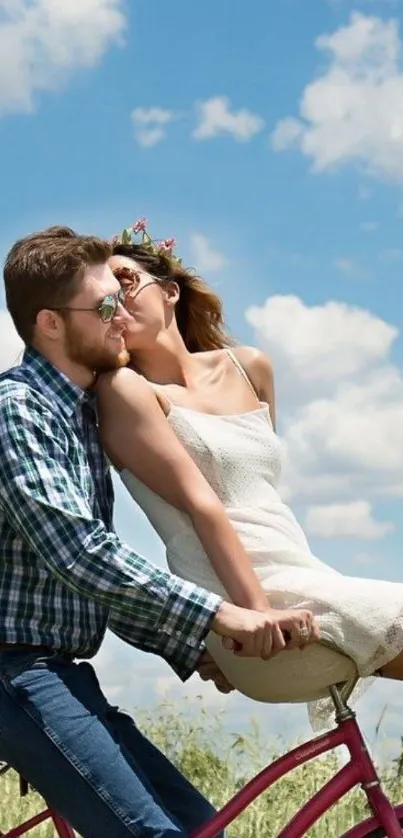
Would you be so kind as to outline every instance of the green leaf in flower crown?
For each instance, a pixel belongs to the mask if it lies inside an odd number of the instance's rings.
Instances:
[[[131,244],[132,240],[132,229],[128,227],[123,230],[122,237],[122,244]]]
[[[143,242],[142,242],[145,247],[150,247],[152,244],[152,240],[150,235],[145,231],[143,233]]]

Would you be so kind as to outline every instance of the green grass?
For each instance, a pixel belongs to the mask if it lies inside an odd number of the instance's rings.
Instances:
[[[161,705],[155,712],[139,717],[139,725],[179,768],[218,808],[255,773],[278,754],[289,749],[286,745],[268,746],[252,723],[249,733],[245,736],[232,735],[224,730],[221,716],[212,718],[201,705],[196,722],[194,712],[188,715],[185,704],[181,709],[168,705]],[[229,838],[274,838],[300,805],[317,791],[335,772],[339,766],[337,754],[332,753],[299,768],[268,791],[228,830]],[[363,793],[358,790],[348,795],[309,832],[310,838],[336,838],[351,826],[369,814]],[[10,772],[0,779],[1,810],[0,827],[3,831],[38,811],[43,805],[39,797],[33,793],[20,801],[17,778]],[[393,801],[403,800],[403,778],[399,777],[395,765],[381,773],[385,789]],[[47,838],[53,835],[52,828],[45,823],[31,832],[32,836]]]

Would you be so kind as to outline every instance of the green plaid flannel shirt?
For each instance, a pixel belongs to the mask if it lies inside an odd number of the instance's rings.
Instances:
[[[109,469],[100,445],[94,411],[88,405],[88,394],[76,386],[35,350],[27,349],[22,364],[0,375],[0,642],[44,645],[81,657],[91,657],[98,650],[107,626],[134,647],[163,656],[183,680],[192,673],[204,648],[204,639],[222,599],[152,565],[119,539],[112,527],[113,490]]]

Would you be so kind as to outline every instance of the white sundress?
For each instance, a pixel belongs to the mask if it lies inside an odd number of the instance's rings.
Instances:
[[[285,651],[268,661],[242,659],[223,649],[220,638],[211,633],[207,640],[208,648],[224,673],[237,690],[255,700],[266,702],[314,702],[310,707],[311,721],[315,729],[329,723],[332,712],[328,686],[352,678],[355,672],[364,677],[371,675],[403,651],[403,584],[342,575],[313,555],[303,531],[289,507],[282,502],[277,490],[281,466],[281,444],[273,429],[267,404],[262,403],[255,410],[235,415],[212,415],[172,404],[168,418],[170,425],[225,507],[229,520],[239,536],[272,606],[278,608],[309,608],[317,618],[323,643],[315,643],[302,650]],[[119,475],[132,497],[142,509],[166,546],[167,563],[172,572],[228,599],[226,592],[213,569],[187,514],[179,511],[158,496],[126,469]],[[228,353],[245,378],[245,372],[233,354]]]

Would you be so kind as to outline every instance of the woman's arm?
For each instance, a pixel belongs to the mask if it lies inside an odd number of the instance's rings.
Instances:
[[[124,368],[100,377],[97,387],[101,437],[106,451],[111,460],[119,470],[126,468],[154,492],[176,508],[187,513],[216,573],[235,605],[265,611],[268,607],[267,596],[261,586],[238,536],[233,528],[219,499],[180,442],[171,427],[156,396],[149,385],[131,369]]]

